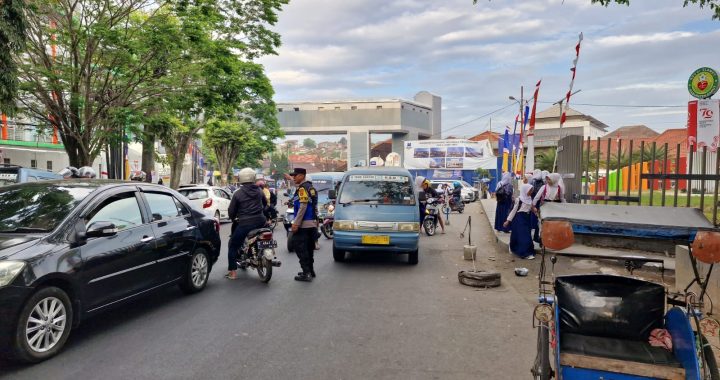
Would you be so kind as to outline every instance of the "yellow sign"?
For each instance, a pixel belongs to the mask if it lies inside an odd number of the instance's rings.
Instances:
[[[390,237],[386,235],[362,235],[361,238],[361,244],[378,245],[389,245],[390,243]]]
[[[718,86],[720,85],[717,72],[711,68],[707,67],[703,67],[693,72],[688,81],[688,90],[693,97],[700,99],[707,99],[712,97],[718,90]]]

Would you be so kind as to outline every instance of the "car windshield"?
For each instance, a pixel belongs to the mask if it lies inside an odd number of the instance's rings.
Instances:
[[[358,203],[369,203],[399,205],[415,205],[415,199],[410,178],[402,175],[379,175],[372,174],[368,175],[351,175],[346,179],[341,191],[339,203],[343,204]]]
[[[208,191],[205,189],[183,189],[179,190],[179,192],[190,200],[192,200],[205,199],[209,197],[208,195]]]
[[[94,187],[78,187],[41,184],[28,184],[21,186],[16,186],[0,189],[0,232],[45,232],[54,230],[57,226],[76,206],[82,200],[96,188]]]

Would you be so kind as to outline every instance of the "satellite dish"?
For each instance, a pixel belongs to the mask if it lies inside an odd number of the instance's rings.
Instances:
[[[401,166],[401,155],[395,152],[392,152],[387,155],[386,159],[385,166],[392,166],[397,167]]]

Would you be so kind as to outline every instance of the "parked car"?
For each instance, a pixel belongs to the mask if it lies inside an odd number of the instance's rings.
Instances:
[[[465,181],[459,181],[463,186],[461,190],[461,195],[464,202],[467,203],[475,201],[477,199],[477,195],[475,189],[470,186],[466,186],[462,183]],[[438,190],[441,184],[448,184],[452,190],[453,184],[456,180],[431,180],[431,185],[434,189]],[[467,182],[464,183],[467,184]]]
[[[368,252],[377,251],[398,254],[408,254],[408,262],[413,265],[418,263],[420,218],[417,193],[414,186],[414,182],[408,170],[399,168],[374,167],[376,168],[354,168],[347,172],[344,177],[338,193],[330,189],[330,199],[337,198],[334,214],[334,224],[333,257],[335,261],[345,261],[346,252]]]
[[[44,181],[45,180],[64,179],[61,175],[47,171],[36,169],[22,167],[22,166],[6,164],[0,164],[0,186],[9,185],[19,183]]]
[[[197,208],[210,216],[212,216],[219,220],[225,220],[229,219],[228,211],[232,195],[226,189],[219,187],[203,185],[195,185],[189,186],[185,185],[180,187],[179,192],[187,198],[192,206]]]
[[[186,198],[175,191],[163,186],[150,184],[96,180],[65,180],[19,184],[0,188],[0,321],[0,352],[21,361],[38,362],[57,354],[63,347],[72,329],[88,317],[162,287],[177,284],[187,293],[203,291],[220,251],[219,222],[190,206]]]

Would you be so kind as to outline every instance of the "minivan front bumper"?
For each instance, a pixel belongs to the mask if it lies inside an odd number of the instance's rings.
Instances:
[[[391,232],[385,233],[361,231],[336,231],[334,233],[334,247],[338,249],[350,251],[368,251],[366,252],[375,251],[384,252],[407,253],[418,250],[419,233],[415,232]],[[390,237],[390,245],[363,245],[361,241],[363,235],[384,235]]]

